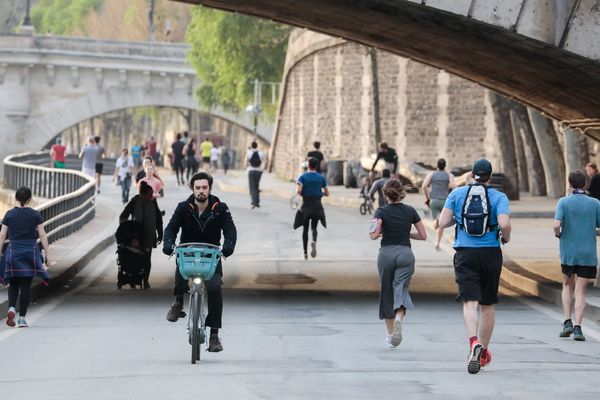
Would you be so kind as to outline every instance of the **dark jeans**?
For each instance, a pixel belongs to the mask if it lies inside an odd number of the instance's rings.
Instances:
[[[145,257],[145,262],[144,279],[144,283],[148,283],[151,267],[151,260],[152,248],[151,248],[147,250],[147,253]]]
[[[195,158],[194,156],[188,156],[187,159],[187,167],[186,176],[187,182],[198,170],[198,163]]]
[[[308,237],[309,223],[312,233],[312,239],[315,243],[317,240],[317,228],[319,220],[316,218],[307,218],[304,223],[302,236],[304,253],[306,254],[307,252]]]
[[[175,170],[177,180],[177,184],[185,184],[184,179],[184,167],[182,161],[183,160],[175,160],[173,165],[173,169]]]
[[[223,295],[222,292],[222,275],[220,272],[216,272],[210,280],[204,282],[207,295],[208,311],[205,322],[206,325],[216,329],[220,329],[222,325]],[[183,295],[189,291],[189,287],[188,280],[185,280],[181,275],[178,268],[176,268],[175,275],[175,282],[174,295],[177,297],[178,301],[183,301]]]
[[[16,307],[17,299],[19,297],[19,315],[23,317],[26,315],[27,311],[30,301],[30,289],[33,277],[13,277],[9,279],[8,297],[9,299],[9,307]]]
[[[121,179],[122,199],[122,203],[127,203],[129,200],[129,196],[131,184],[131,175],[127,175],[124,179]]]
[[[249,172],[248,170],[249,190],[251,198],[251,204],[254,206],[260,206],[260,198],[259,185],[262,174],[262,171],[256,171],[250,170]]]

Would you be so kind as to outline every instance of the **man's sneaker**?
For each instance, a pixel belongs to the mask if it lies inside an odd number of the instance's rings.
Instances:
[[[402,341],[402,323],[400,320],[396,319],[394,321],[393,328],[393,332],[390,339],[391,344],[395,347],[399,345]]]
[[[585,341],[586,339],[582,332],[581,326],[575,326],[573,330],[573,337],[575,341]]]
[[[166,319],[171,322],[176,322],[180,317],[183,310],[183,308],[182,304],[175,302],[171,307],[167,314]]]
[[[480,364],[482,369],[483,368],[487,365],[491,363],[492,359],[491,352],[490,354],[489,350],[483,351],[480,360]]]
[[[385,341],[388,346],[388,347],[393,348],[397,347],[393,345],[391,341],[391,335],[387,335]]]
[[[209,346],[207,350],[210,352],[218,352],[223,351],[223,347],[217,334],[211,334],[209,338]]]
[[[316,245],[316,241],[312,241],[311,244],[311,257],[314,258],[316,257],[317,253]]]
[[[24,328],[28,327],[27,321],[26,321],[25,317],[19,317],[18,320],[17,324],[18,328]]]
[[[15,321],[14,321],[16,313],[16,311],[14,307],[10,307],[7,314],[6,324],[7,326],[14,327],[15,325]]]
[[[469,353],[468,360],[467,369],[470,374],[476,374],[480,371],[481,365],[481,355],[483,350],[483,346],[479,341],[475,341],[472,345]]]
[[[563,328],[559,334],[559,337],[565,338],[570,336],[574,331],[574,328],[572,323],[571,320],[568,320],[563,323]]]

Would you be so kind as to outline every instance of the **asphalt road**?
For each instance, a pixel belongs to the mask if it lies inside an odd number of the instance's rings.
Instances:
[[[155,251],[150,290],[116,290],[115,248],[104,251],[65,288],[33,305],[28,315],[29,329],[0,327],[0,379],[2,399],[164,399],[187,398],[227,399],[326,399],[421,398],[562,399],[566,397],[597,400],[600,369],[600,327],[589,323],[583,324],[587,342],[558,338],[562,316],[558,307],[533,299],[523,299],[506,290],[497,309],[497,325],[492,344],[493,362],[476,376],[466,373],[467,339],[462,320],[461,305],[456,303],[450,252],[434,252],[432,241],[414,244],[417,266],[412,289],[416,308],[407,315],[402,345],[395,349],[386,348],[384,324],[378,320],[377,280],[375,262],[378,244],[367,239],[368,217],[360,216],[357,210],[328,208],[328,230],[320,229],[318,258],[303,261],[299,231],[291,230],[293,212],[284,200],[263,199],[261,209],[250,210],[247,195],[224,193],[221,199],[229,204],[240,233],[238,251],[225,262],[225,295],[224,328],[221,332],[224,353],[202,353],[201,363],[191,365],[184,320],[169,324],[164,318],[171,300],[173,261]],[[189,194],[184,188],[171,188],[160,202],[169,216],[178,200]]]

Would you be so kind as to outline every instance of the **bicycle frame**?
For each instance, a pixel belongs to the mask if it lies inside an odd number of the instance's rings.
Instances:
[[[192,364],[195,364],[196,361],[200,360],[201,345],[206,342],[206,332],[204,312],[205,293],[204,282],[200,277],[196,276],[192,278],[192,286],[189,293],[189,308],[187,324],[187,329],[189,337],[189,341],[192,346]]]

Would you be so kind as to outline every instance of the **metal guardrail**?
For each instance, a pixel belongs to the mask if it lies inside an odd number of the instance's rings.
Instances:
[[[26,153],[7,156],[4,160],[4,186],[11,189],[15,190],[22,186],[28,186],[32,191],[33,195],[50,199],[34,208],[42,214],[49,243],[67,236],[81,228],[95,216],[95,180],[76,170],[58,169],[44,167],[27,163],[35,160],[39,160],[41,156],[47,157],[47,153]]]

